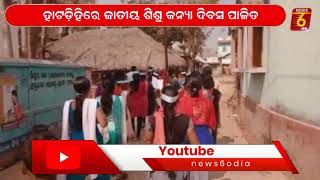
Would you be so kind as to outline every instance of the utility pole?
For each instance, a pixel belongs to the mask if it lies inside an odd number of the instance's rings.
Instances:
[[[165,59],[165,69],[168,70],[168,39],[167,35],[168,37],[167,27],[164,27],[164,45]]]
[[[44,59],[45,57],[45,48],[46,44],[47,32],[47,28],[43,26],[42,28],[41,26],[41,37],[40,48],[39,55],[40,59]],[[43,3],[43,4],[47,4],[47,0],[44,0]]]

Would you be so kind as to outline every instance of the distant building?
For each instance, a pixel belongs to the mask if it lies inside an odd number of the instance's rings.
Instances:
[[[231,54],[231,37],[227,36],[229,37],[223,38],[219,38],[218,41],[218,45],[217,52],[218,58],[222,58],[229,54]]]
[[[319,44],[320,30],[319,25],[320,21],[320,17],[313,13],[311,23],[311,29],[307,32],[294,32],[290,30],[291,14],[293,9],[299,7],[308,7],[312,8],[313,12],[320,11],[320,1],[309,0],[297,1],[269,0],[269,4],[276,4],[282,6],[285,10],[287,15],[286,19],[282,25],[277,27],[234,27],[229,29],[232,36],[232,66],[239,80],[240,102],[240,123],[246,125],[247,137],[250,143],[259,144],[270,143],[274,140],[280,140],[286,149],[291,159],[298,168],[300,174],[293,177],[298,180],[302,179],[309,180],[318,179],[320,175],[319,167],[320,157],[320,144],[314,142],[318,142],[320,138],[320,110],[319,106],[320,98],[320,57]],[[256,1],[244,0],[237,3],[256,3]]]
[[[231,73],[230,69],[231,61],[231,37],[229,36],[225,38],[219,38],[218,41],[217,53],[220,64],[222,68],[222,73],[225,74],[229,74]]]
[[[217,52],[216,48],[212,47],[209,45],[207,45],[207,46],[203,48],[201,55],[202,57],[206,58],[215,57],[217,56]]]
[[[209,57],[208,59],[207,57],[207,62],[210,64],[216,65],[220,64],[219,59],[216,57]]]

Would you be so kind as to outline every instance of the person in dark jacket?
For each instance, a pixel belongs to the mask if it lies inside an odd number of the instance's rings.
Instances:
[[[208,98],[212,101],[215,111],[216,126],[215,130],[212,134],[214,138],[215,141],[213,142],[216,142],[217,133],[217,129],[220,125],[221,121],[220,120],[220,109],[219,104],[222,94],[219,90],[215,88],[215,83],[212,77],[212,76],[207,74],[202,76],[203,84],[203,89],[208,92]]]

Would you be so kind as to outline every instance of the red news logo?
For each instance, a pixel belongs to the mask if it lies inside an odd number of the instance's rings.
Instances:
[[[65,169],[79,169],[80,167],[81,154],[80,149],[79,147],[70,145],[59,145],[51,144],[53,145],[48,145],[46,151],[46,165],[48,169],[64,170]]]
[[[308,31],[310,27],[311,16],[312,12],[311,8],[297,8],[293,9],[292,13],[291,30],[294,31]]]

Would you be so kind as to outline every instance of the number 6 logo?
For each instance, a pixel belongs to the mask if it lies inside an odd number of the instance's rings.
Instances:
[[[301,14],[298,20],[297,21],[297,25],[301,28],[303,28],[306,24],[307,22],[305,18],[304,20],[304,14]]]
[[[297,9],[293,9],[292,13],[291,30],[294,31],[305,31],[309,30],[310,26],[311,15],[312,11],[311,8],[295,8]]]

